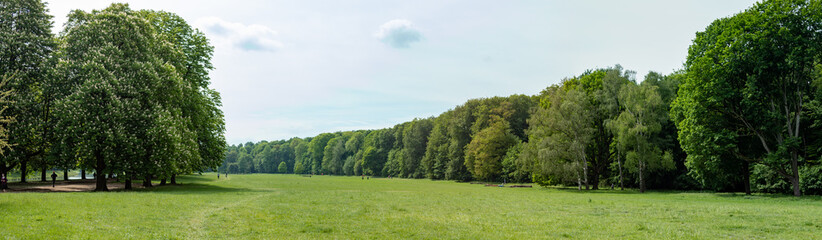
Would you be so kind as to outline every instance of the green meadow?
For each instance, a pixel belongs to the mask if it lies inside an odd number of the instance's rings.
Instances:
[[[482,185],[444,181],[374,178],[364,181],[360,177],[279,175],[266,174],[234,175],[217,180],[214,174],[181,177],[178,185],[123,192],[26,193],[0,193],[0,238],[5,239],[560,239],[564,238],[577,239],[672,239],[810,239],[822,236],[822,202],[819,197],[793,197],[778,195],[762,195],[746,196],[738,194],[685,192],[651,192],[643,194],[630,190],[579,191],[572,189],[534,187],[530,188],[486,187]]]

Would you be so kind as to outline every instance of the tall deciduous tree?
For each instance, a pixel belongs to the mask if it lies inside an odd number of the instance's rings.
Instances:
[[[8,125],[9,135],[8,141],[12,145],[17,146],[0,159],[0,172],[5,173],[19,164],[21,172],[21,181],[25,183],[29,165],[32,160],[39,160],[36,164],[42,167],[48,165],[46,155],[48,148],[48,139],[51,131],[50,127],[49,112],[54,99],[48,88],[51,78],[49,74],[53,67],[53,62],[49,61],[52,52],[55,46],[54,38],[51,32],[52,16],[48,15],[45,4],[38,0],[2,0],[0,4],[0,76],[7,76],[14,75],[2,90],[12,90],[16,93],[8,99],[16,103],[10,106],[6,114],[16,116],[17,122]]]
[[[520,140],[511,132],[510,125],[503,119],[497,116],[488,127],[476,134],[470,143],[466,146],[465,163],[468,170],[473,174],[475,178],[482,180],[498,180],[502,173],[502,160],[510,147],[516,144]]]
[[[669,152],[663,152],[655,141],[663,125],[667,120],[667,109],[657,91],[657,87],[650,84],[637,85],[632,83],[622,87],[619,93],[619,102],[623,109],[618,118],[608,124],[614,133],[618,149],[626,154],[625,167],[631,172],[638,174],[641,193],[646,190],[646,179],[649,171],[674,169],[673,161]]]
[[[572,87],[568,90],[556,89],[547,96],[551,99],[545,101],[544,107],[539,108],[529,122],[530,126],[529,133],[531,137],[527,146],[532,152],[521,157],[534,156],[536,160],[534,172],[544,179],[548,179],[555,183],[563,183],[575,181],[579,189],[588,188],[588,169],[587,148],[594,135],[593,120],[590,104],[584,91]]]
[[[687,75],[680,89],[674,108],[677,125],[680,130],[679,140],[690,161],[714,161],[727,152],[747,162],[762,165],[775,172],[791,183],[794,195],[801,195],[800,189],[799,168],[807,153],[802,148],[802,143],[808,142],[804,133],[807,126],[805,104],[814,98],[812,82],[814,65],[821,61],[822,21],[820,17],[822,6],[819,1],[793,0],[772,0],[762,2],[743,12],[728,18],[716,20],[703,31],[698,33],[689,50],[686,66]],[[745,149],[744,142],[756,142],[758,147],[750,149]]]

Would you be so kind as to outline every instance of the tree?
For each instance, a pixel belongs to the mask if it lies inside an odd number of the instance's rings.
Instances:
[[[278,167],[278,172],[281,173],[287,173],[287,165],[285,161],[282,162],[281,161]]]
[[[620,89],[619,96],[619,102],[623,109],[618,118],[608,124],[615,136],[617,147],[620,151],[626,153],[625,167],[631,172],[638,174],[640,188],[640,192],[645,192],[647,175],[649,171],[674,169],[673,161],[670,152],[663,152],[654,140],[661,129],[663,123],[667,122],[667,114],[666,107],[657,91],[657,87],[650,84],[643,84],[639,86],[635,84],[627,84]]]
[[[467,169],[473,174],[475,178],[482,180],[496,180],[502,173],[502,159],[506,154],[509,148],[518,142],[517,136],[512,133],[508,122],[498,117],[492,121],[491,125],[478,133],[466,147],[465,162]]]
[[[193,28],[181,17],[172,13],[160,11],[140,10],[139,14],[150,23],[156,31],[159,38],[171,44],[173,48],[166,48],[158,54],[164,60],[172,65],[181,79],[179,83],[179,91],[165,97],[168,105],[175,107],[175,121],[179,123],[177,133],[182,137],[179,141],[177,155],[178,162],[173,169],[168,169],[167,175],[171,175],[173,181],[174,175],[188,173],[217,167],[224,156],[226,143],[224,138],[225,126],[219,93],[215,90],[210,88],[210,79],[208,72],[213,69],[211,58],[213,54],[213,48],[203,33]]]
[[[336,135],[329,133],[324,133],[312,138],[308,146],[308,152],[311,162],[309,166],[309,170],[314,174],[319,174],[322,170],[322,164],[324,157],[324,151],[328,142]]]
[[[303,165],[302,162],[296,162],[294,166],[294,173],[297,174],[301,174],[305,173],[306,170],[305,170]]]
[[[48,15],[45,4],[38,0],[7,0],[0,4],[0,47],[0,76],[9,77],[13,74],[14,78],[9,78],[2,91],[14,90],[15,94],[7,98],[15,104],[10,105],[5,114],[16,117],[16,122],[7,124],[8,136],[8,143],[16,147],[8,151],[0,161],[0,172],[4,173],[18,165],[21,172],[21,182],[26,182],[26,175],[31,160],[39,160],[36,164],[43,168],[48,165],[46,156],[51,124],[49,112],[54,100],[49,81],[54,79],[49,75],[53,69],[53,62],[49,60],[55,45],[54,38],[51,32],[52,22],[52,16]]]
[[[427,178],[434,179],[440,179],[444,178],[445,171],[445,167],[448,161],[448,151],[450,143],[448,136],[447,123],[450,119],[452,111],[449,111],[442,114],[434,120],[434,125],[428,140],[425,154],[421,162],[421,167],[423,168]]]
[[[160,52],[170,51],[167,44],[160,44],[154,37],[154,28],[124,4],[114,4],[104,10],[88,12],[75,11],[70,14],[64,34],[61,38],[61,72],[73,89],[72,94],[59,101],[57,109],[62,128],[61,137],[64,141],[80,143],[72,151],[97,170],[97,191],[107,190],[104,173],[126,173],[129,177],[138,172],[144,173],[147,179],[159,168],[173,167],[177,158],[187,159],[189,155],[181,146],[184,142],[179,131],[181,127],[179,114],[168,102],[179,88],[179,79],[171,66],[164,64],[158,56]]]
[[[530,140],[525,149],[532,152],[524,155],[522,157],[536,156],[535,172],[542,179],[548,179],[550,183],[567,183],[576,180],[579,189],[588,188],[588,162],[586,149],[594,135],[593,120],[590,104],[584,91],[579,90],[574,87],[566,91],[558,88],[551,89],[551,93],[547,95],[548,99],[543,101],[544,107],[539,108],[529,122],[530,126],[529,130]]]
[[[428,138],[433,127],[432,120],[430,119],[415,119],[409,123],[409,125],[403,129],[403,135],[402,140],[403,146],[402,150],[403,154],[400,176],[412,178],[419,178],[424,176],[423,169],[419,167],[421,161],[425,154]]]
[[[13,102],[10,101],[14,93],[13,90],[0,90],[0,155],[5,155],[5,152],[12,147],[8,141],[9,132],[6,126],[10,123],[14,121],[14,117],[7,114],[6,111]],[[8,75],[4,75],[0,81],[0,89],[5,89],[5,87],[13,76],[15,75],[12,74]],[[4,176],[8,173],[3,169],[5,171],[0,171]]]
[[[254,173],[255,171],[254,166],[253,159],[250,154],[245,153],[241,153],[237,164],[240,172],[243,173]]]
[[[687,76],[684,80],[674,103],[674,114],[679,131],[679,140],[688,157],[688,161],[715,161],[727,153],[752,164],[761,165],[777,173],[791,184],[794,196],[801,196],[799,168],[807,153],[802,149],[802,143],[808,142],[805,132],[807,128],[806,103],[814,99],[812,80],[814,66],[820,62],[821,50],[818,43],[822,40],[821,6],[818,1],[773,0],[759,3],[743,12],[730,17],[716,20],[703,31],[698,33],[691,46],[685,66]],[[756,148],[747,149],[743,144],[751,142],[756,143]],[[690,164],[690,166],[709,166],[713,164]],[[692,169],[698,172],[704,169]]]

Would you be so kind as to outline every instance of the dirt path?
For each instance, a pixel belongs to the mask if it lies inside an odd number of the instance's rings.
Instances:
[[[95,180],[91,179],[87,180],[79,180],[57,181],[53,188],[51,182],[40,182],[40,181],[28,183],[10,183],[9,188],[4,191],[8,193],[23,192],[82,192],[93,191],[96,186]],[[118,182],[111,180],[107,184],[108,189],[112,191],[120,190],[124,189],[125,185],[123,182]],[[132,188],[143,188],[139,181],[132,184]]]

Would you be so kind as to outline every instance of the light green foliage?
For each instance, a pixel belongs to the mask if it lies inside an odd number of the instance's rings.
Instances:
[[[672,157],[668,152],[663,153],[655,141],[657,135],[661,130],[662,124],[667,121],[667,108],[659,94],[656,86],[649,84],[638,85],[631,83],[623,86],[619,93],[619,102],[623,110],[617,119],[609,123],[609,127],[614,134],[617,147],[620,152],[626,153],[625,168],[639,176],[640,191],[645,192],[645,179],[650,171],[669,170],[674,168]]]
[[[280,163],[277,169],[279,170],[276,170],[280,173],[286,173],[288,172],[287,165],[285,162],[280,162]]]
[[[478,180],[500,181],[499,177],[502,173],[502,159],[508,151],[509,148],[518,142],[518,138],[511,133],[508,122],[502,119],[496,119],[492,124],[475,135],[472,141],[466,146],[465,163],[467,168]]]
[[[147,191],[100,193],[26,193],[4,194],[0,200],[4,216],[19,216],[0,218],[0,230],[7,239],[37,239],[46,236],[59,239],[175,239],[261,239],[270,238],[297,239],[558,239],[568,238],[589,239],[719,239],[728,238],[753,239],[813,239],[822,234],[822,225],[818,220],[822,212],[822,201],[817,197],[792,198],[770,195],[745,196],[730,194],[653,192],[638,194],[634,191],[619,192],[604,190],[596,194],[549,188],[493,188],[470,184],[428,180],[372,178],[366,182],[357,177],[275,175],[233,175],[219,180],[209,175],[180,177],[182,181],[193,184],[158,187]]]
[[[507,180],[505,181],[512,182],[526,182],[530,181],[531,174],[532,170],[531,162],[525,161],[520,156],[524,145],[522,142],[518,142],[518,143],[508,149],[502,161],[502,168],[503,175]]]
[[[593,118],[588,99],[585,92],[571,87],[568,91],[556,91],[547,97],[551,98],[548,108],[539,108],[528,123],[532,125],[529,130],[530,140],[524,151],[531,151],[520,157],[535,157],[534,173],[539,175],[544,179],[553,179],[552,185],[558,183],[567,184],[575,183],[580,189],[584,186],[588,188],[587,173],[587,161],[586,148],[591,141],[594,133],[592,122]]]

